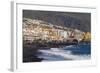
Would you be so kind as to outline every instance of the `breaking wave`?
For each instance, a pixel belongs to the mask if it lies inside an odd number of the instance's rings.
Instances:
[[[91,56],[90,56],[90,53],[87,54],[87,53],[81,53],[84,52],[82,49],[85,49],[83,47],[80,48],[80,46],[76,46],[76,47],[74,45],[67,46],[63,48],[51,48],[47,50],[38,50],[38,52],[40,52],[40,54],[38,55],[39,58],[43,58],[44,60],[43,61],[58,61],[58,60],[84,60],[84,59],[90,59]],[[78,51],[76,52],[76,51]],[[82,50],[82,51],[81,50]]]

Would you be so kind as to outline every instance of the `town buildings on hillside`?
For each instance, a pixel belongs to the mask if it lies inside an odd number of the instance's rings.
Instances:
[[[45,22],[40,20],[34,20],[26,18],[24,18],[23,21],[23,40],[28,40],[32,42],[38,40],[46,40],[47,42],[52,41],[66,41],[70,39],[70,40],[73,39],[71,40],[75,39],[79,41],[81,40],[84,33],[84,32],[81,31],[77,29],[74,29],[61,26],[54,25],[50,23]]]

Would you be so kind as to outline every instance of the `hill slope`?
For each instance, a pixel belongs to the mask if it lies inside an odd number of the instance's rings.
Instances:
[[[23,18],[28,18],[41,20],[46,22],[51,23],[55,25],[58,25],[67,27],[71,28],[75,28],[82,31],[87,32],[91,32],[91,14],[89,13],[75,13],[69,12],[71,13],[67,12],[55,12],[51,11],[53,12],[49,11],[41,11],[27,10],[23,10]]]

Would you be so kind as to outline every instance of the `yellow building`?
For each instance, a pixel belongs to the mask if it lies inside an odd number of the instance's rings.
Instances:
[[[83,41],[91,41],[91,33],[89,32],[85,32],[87,33],[84,33],[83,37]]]

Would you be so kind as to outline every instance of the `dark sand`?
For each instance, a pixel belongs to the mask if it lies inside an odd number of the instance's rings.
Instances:
[[[23,47],[23,62],[40,62],[44,59],[42,58],[38,58],[37,56],[38,52],[37,51],[41,49],[51,49],[47,47],[42,47],[31,44],[27,45],[24,44]]]
[[[24,45],[23,48],[23,62],[39,62],[43,59],[38,58],[36,55],[37,53],[38,55],[37,50],[40,49],[42,48],[37,48],[31,45]]]

